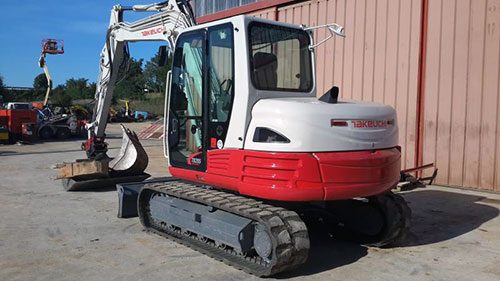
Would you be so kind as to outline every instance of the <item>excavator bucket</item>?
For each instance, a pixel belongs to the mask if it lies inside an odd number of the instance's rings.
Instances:
[[[121,176],[138,175],[142,174],[146,168],[149,160],[148,156],[135,133],[129,129],[121,125],[123,133],[121,148],[118,154],[114,159],[110,161],[109,166],[112,174],[120,175]]]
[[[117,183],[135,182],[139,182],[147,179],[150,175],[143,172],[147,167],[149,158],[135,133],[122,125],[123,134],[121,148],[117,156],[110,161],[109,158],[98,160],[77,160],[76,162],[59,164],[57,167],[59,171],[57,178],[62,180],[62,184],[65,190],[69,191],[88,190],[99,188],[113,188]]]

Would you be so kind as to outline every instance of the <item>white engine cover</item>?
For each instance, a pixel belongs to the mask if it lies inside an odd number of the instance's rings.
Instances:
[[[252,109],[252,114],[244,145],[245,149],[265,151],[286,152],[315,152],[348,151],[380,149],[398,146],[398,132],[396,112],[392,107],[381,104],[364,102],[344,101],[340,100],[334,104],[323,102],[314,97],[306,97],[302,98],[272,98],[259,100]],[[257,127],[267,128],[279,133],[289,139],[290,143],[253,142],[254,133]]]

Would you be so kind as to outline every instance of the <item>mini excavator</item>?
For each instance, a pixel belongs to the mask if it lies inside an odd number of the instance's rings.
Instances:
[[[400,181],[401,149],[398,144],[398,129],[395,109],[387,105],[338,99],[340,88],[333,87],[317,99],[315,65],[315,48],[326,40],[314,43],[313,29],[325,28],[331,36],[345,36],[343,28],[337,24],[309,27],[284,23],[242,15],[198,25],[188,2],[183,0],[171,0],[166,2],[128,7],[114,6],[100,61],[100,73],[95,97],[96,105],[92,122],[88,124],[88,139],[83,145],[88,159],[66,164],[59,172],[66,188],[72,190],[84,185],[98,186],[101,182],[125,183],[142,178],[149,159],[135,134],[125,127],[122,147],[117,157],[111,160],[106,154],[105,129],[114,86],[128,53],[127,42],[148,41],[165,41],[173,57],[171,71],[167,74],[164,128],[164,150],[172,177],[162,182],[143,183],[135,203],[140,221],[146,230],[169,238],[256,276],[267,276],[294,269],[307,261],[310,244],[306,223],[320,223],[335,235],[378,247],[395,245],[403,240],[409,229],[411,212],[403,198],[390,190]],[[123,12],[150,12],[148,17],[129,23],[123,21]]]

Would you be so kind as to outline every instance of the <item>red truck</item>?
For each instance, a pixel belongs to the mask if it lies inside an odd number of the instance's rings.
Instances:
[[[31,139],[31,137],[34,132],[26,128],[33,127],[37,122],[37,114],[35,110],[27,109],[0,109],[0,127],[7,128],[9,135],[9,142],[12,143],[16,141],[21,140]],[[24,134],[23,131],[23,124],[27,124],[24,127]]]

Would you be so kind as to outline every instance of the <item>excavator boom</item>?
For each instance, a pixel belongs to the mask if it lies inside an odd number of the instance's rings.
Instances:
[[[89,159],[93,159],[100,154],[106,153],[107,147],[104,141],[105,137],[105,131],[115,85],[119,78],[119,70],[129,56],[127,42],[155,41],[166,42],[170,47],[173,46],[178,35],[182,30],[195,24],[194,17],[192,11],[188,2],[184,0],[172,0],[163,2],[146,5],[125,6],[115,5],[112,10],[110,22],[108,30],[106,34],[106,41],[100,56],[100,69],[95,96],[95,104],[92,122],[86,125],[88,132],[88,139],[84,146]],[[145,18],[132,22],[125,22],[123,19],[125,12],[156,12]]]
[[[115,5],[112,9],[104,46],[101,52],[99,62],[99,73],[95,96],[95,101],[92,119],[86,126],[88,133],[87,139],[82,145],[82,149],[86,151],[87,160],[60,165],[61,171],[59,177],[65,179],[65,189],[72,190],[72,185],[79,181],[79,190],[82,185],[81,181],[89,180],[86,175],[98,175],[102,178],[122,178],[130,181],[130,176],[144,177],[144,171],[148,164],[148,157],[135,133],[122,126],[123,134],[121,149],[114,159],[107,156],[107,146],[105,133],[115,85],[119,79],[120,70],[127,64],[129,56],[128,49],[128,42],[135,42],[150,41],[165,42],[170,47],[174,46],[176,38],[181,31],[188,27],[195,25],[194,15],[187,0],[170,0],[146,5],[125,6]],[[124,21],[124,12],[146,12],[153,13],[144,18],[131,22]]]

